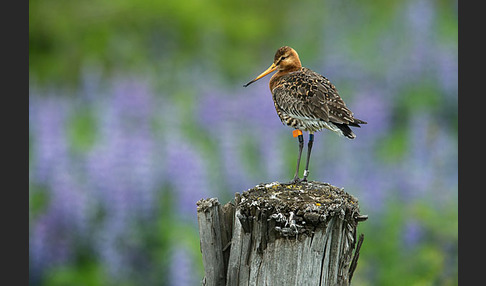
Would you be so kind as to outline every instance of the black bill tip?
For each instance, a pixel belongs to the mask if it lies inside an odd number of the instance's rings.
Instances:
[[[257,80],[253,80],[249,82],[246,84],[242,86],[245,87],[246,87],[251,84],[255,82]]]

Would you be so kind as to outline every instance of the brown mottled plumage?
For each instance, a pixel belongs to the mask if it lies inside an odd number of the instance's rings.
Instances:
[[[355,138],[355,135],[348,126],[359,127],[359,124],[366,124],[366,122],[355,118],[339,95],[335,86],[325,77],[309,69],[302,66],[298,55],[296,51],[288,46],[284,46],[277,50],[272,66],[254,80],[247,84],[247,85],[272,72],[277,70],[270,80],[269,85],[277,113],[283,123],[296,129],[313,132],[327,128],[351,139]]]
[[[285,46],[278,49],[275,55],[273,63],[270,67],[256,78],[245,85],[245,87],[263,77],[276,70],[278,71],[270,78],[269,86],[277,113],[283,123],[298,130],[307,131],[312,134],[325,128],[351,139],[356,137],[349,126],[358,127],[366,122],[356,118],[353,115],[339,95],[335,86],[325,77],[309,69],[302,66],[298,55],[296,51],[290,47]],[[306,180],[308,172],[308,164],[313,137],[313,134],[309,141],[306,168],[304,172],[304,181]],[[299,153],[296,176],[294,176],[294,182],[298,180],[298,171],[302,146],[303,142],[299,146]],[[304,140],[299,136],[299,142]]]

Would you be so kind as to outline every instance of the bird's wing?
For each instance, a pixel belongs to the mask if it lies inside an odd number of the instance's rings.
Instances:
[[[355,120],[352,113],[346,106],[344,102],[340,97],[334,85],[325,77],[304,67],[302,70],[290,73],[282,77],[276,86],[273,91],[275,102],[283,111],[294,116],[315,119],[319,119],[335,123],[355,125]]]

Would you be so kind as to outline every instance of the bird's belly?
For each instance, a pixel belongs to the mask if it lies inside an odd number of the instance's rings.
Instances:
[[[325,128],[331,130],[335,132],[340,133],[340,129],[333,124],[320,119],[304,117],[300,116],[285,114],[281,114],[280,118],[283,123],[289,126],[300,130],[314,132],[319,131]]]

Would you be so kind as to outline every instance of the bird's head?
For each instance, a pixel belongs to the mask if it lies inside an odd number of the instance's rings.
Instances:
[[[299,57],[296,51],[292,48],[288,46],[284,46],[279,48],[275,54],[273,63],[270,67],[258,76],[253,80],[244,85],[245,87],[253,83],[263,77],[271,73],[276,70],[280,72],[289,72],[293,71],[298,70],[302,67]]]

